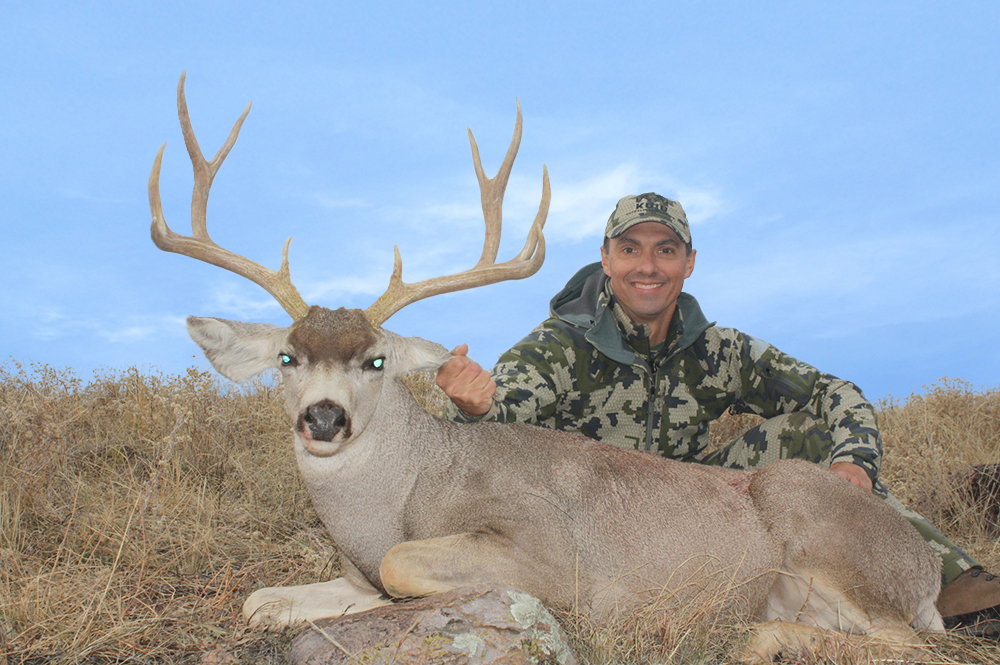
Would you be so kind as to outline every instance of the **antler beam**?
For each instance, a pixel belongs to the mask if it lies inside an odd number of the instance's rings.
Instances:
[[[210,238],[207,228],[207,206],[210,189],[215,176],[230,151],[236,143],[240,129],[251,108],[249,103],[233,127],[226,141],[211,161],[204,159],[192,126],[184,92],[185,73],[181,74],[177,92],[178,114],[186,146],[193,166],[194,180],[191,208],[192,236],[183,236],[169,229],[163,214],[159,188],[159,176],[165,143],[160,147],[150,174],[148,192],[152,216],[151,237],[159,249],[191,257],[227,269],[254,282],[270,293],[293,319],[299,319],[308,312],[309,307],[291,281],[288,261],[289,237],[283,246],[281,269],[275,271],[222,248]]]
[[[402,260],[397,246],[395,250],[394,268],[387,291],[365,311],[372,324],[380,325],[405,306],[419,300],[440,294],[473,288],[502,281],[526,278],[536,273],[544,261],[545,247],[542,230],[547,216],[551,195],[547,169],[543,165],[543,191],[538,211],[528,234],[525,246],[515,258],[501,264],[495,263],[500,241],[502,221],[502,203],[506,186],[519,146],[522,134],[522,113],[518,100],[516,123],[511,143],[496,176],[491,179],[486,177],[482,167],[478,147],[470,128],[469,135],[475,169],[480,186],[483,213],[486,227],[483,253],[476,265],[467,271],[408,284],[402,281]]]

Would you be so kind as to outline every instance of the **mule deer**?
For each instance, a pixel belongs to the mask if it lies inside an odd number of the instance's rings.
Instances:
[[[511,145],[495,179],[485,177],[474,138],[469,134],[486,219],[486,243],[478,264],[466,272],[413,284],[404,283],[398,247],[388,290],[367,311],[308,307],[290,281],[286,241],[280,270],[273,271],[222,249],[209,238],[205,220],[211,182],[236,140],[249,104],[213,160],[203,158],[186,109],[183,74],[178,87],[178,108],[184,138],[195,169],[191,237],[177,235],[164,222],[158,187],[162,146],[148,182],[155,245],[232,270],[267,289],[295,320],[289,328],[190,316],[187,329],[219,372],[238,382],[273,367],[281,372],[298,465],[317,511],[345,559],[346,577],[319,585],[256,591],[244,610],[252,622],[264,616],[286,622],[359,610],[396,598],[427,595],[478,582],[521,588],[555,608],[577,608],[600,620],[651,602],[683,603],[708,586],[724,583],[731,589],[720,607],[721,615],[788,622],[907,640],[914,629],[943,629],[935,604],[941,563],[908,522],[876,498],[812,463],[784,460],[757,472],[740,472],[673,461],[645,453],[614,448],[577,435],[524,425],[455,424],[421,410],[399,378],[411,372],[435,370],[452,357],[443,346],[417,338],[404,338],[380,327],[391,315],[409,303],[436,294],[531,276],[543,262],[543,227],[551,195],[545,171],[540,206],[523,251],[509,262],[496,265],[503,193],[521,138],[520,105]]]

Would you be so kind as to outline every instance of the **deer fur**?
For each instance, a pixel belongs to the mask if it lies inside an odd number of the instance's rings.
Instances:
[[[726,617],[796,622],[825,629],[908,638],[914,629],[942,630],[942,620],[934,605],[940,586],[940,561],[910,525],[885,503],[824,469],[804,461],[782,461],[752,473],[673,461],[646,453],[615,448],[577,435],[521,424],[458,424],[432,416],[419,407],[400,379],[406,373],[435,370],[452,357],[443,346],[374,327],[360,310],[314,308],[288,328],[190,316],[187,329],[220,373],[238,381],[273,367],[281,372],[298,465],[317,512],[346,560],[346,579],[289,591],[265,590],[245,608],[249,615],[267,615],[267,605],[280,605],[286,621],[366,608],[392,597],[423,596],[478,582],[523,589],[553,608],[582,610],[599,621],[652,602],[684,603],[715,587],[728,589],[718,613]]]

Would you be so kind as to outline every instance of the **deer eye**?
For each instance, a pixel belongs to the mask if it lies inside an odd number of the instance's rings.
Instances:
[[[286,353],[279,353],[278,357],[282,366],[287,367],[295,366],[297,363],[296,359],[292,356]]]
[[[385,357],[378,357],[371,360],[366,363],[366,368],[377,370],[382,370],[384,366]]]

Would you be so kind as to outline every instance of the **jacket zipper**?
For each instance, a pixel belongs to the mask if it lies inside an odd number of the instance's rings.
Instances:
[[[647,375],[650,381],[647,399],[647,410],[646,439],[645,450],[651,453],[653,444],[653,435],[654,407],[656,391],[656,371],[648,369]]]

